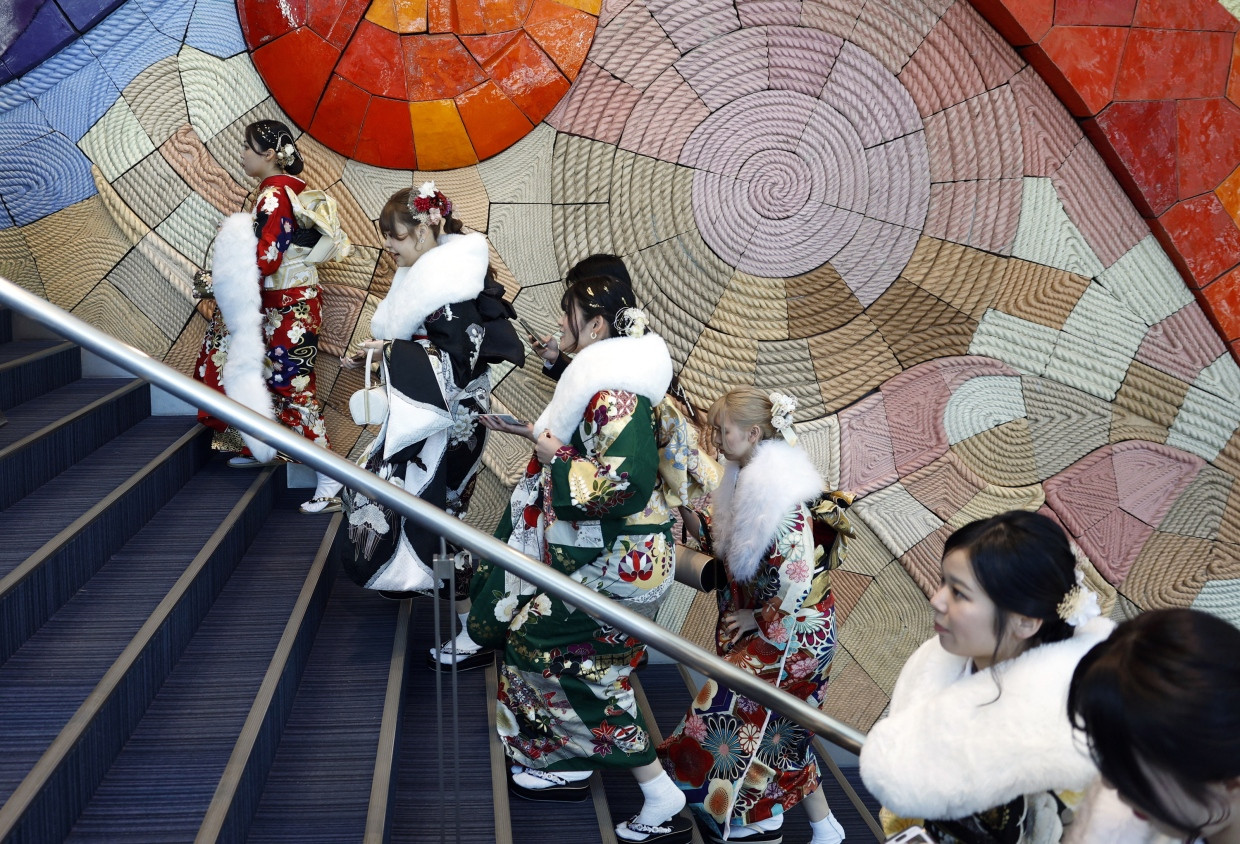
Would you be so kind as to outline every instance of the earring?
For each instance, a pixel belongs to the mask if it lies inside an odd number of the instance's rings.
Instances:
[[[592,340],[596,340],[597,338],[597,333],[593,330],[590,335],[590,339]]]

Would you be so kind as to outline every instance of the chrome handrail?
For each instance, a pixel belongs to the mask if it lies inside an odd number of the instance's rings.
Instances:
[[[383,503],[411,520],[590,614],[638,638],[657,651],[761,703],[846,750],[857,754],[865,739],[864,734],[831,717],[811,705],[738,668],[630,610],[426,502],[228,398],[224,394],[186,376],[141,351],[118,340],[0,276],[0,302],[41,323],[105,359],[279,449],[286,454]]]

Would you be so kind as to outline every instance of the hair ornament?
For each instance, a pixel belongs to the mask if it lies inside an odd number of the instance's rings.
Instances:
[[[638,338],[644,336],[649,329],[649,318],[644,311],[636,307],[627,307],[620,310],[615,317],[615,325],[618,333],[629,337]]]
[[[797,406],[797,401],[795,397],[779,392],[771,392],[768,397],[772,404],[771,417],[771,424],[790,445],[796,445],[798,438],[793,425],[793,414]]]
[[[297,156],[297,151],[294,145],[290,142],[276,147],[276,160],[281,169],[286,169],[293,164]]]
[[[1083,569],[1078,565],[1075,570],[1075,584],[1066,594],[1057,607],[1057,616],[1075,629],[1092,619],[1101,615],[1101,609],[1098,594],[1085,585],[1085,574]]]
[[[434,226],[440,224],[444,218],[451,216],[453,209],[452,203],[436,187],[434,181],[427,181],[422,184],[415,194],[411,192],[408,207],[410,214],[415,221]]]

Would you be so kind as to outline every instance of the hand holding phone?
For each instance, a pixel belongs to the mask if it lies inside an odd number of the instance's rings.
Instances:
[[[509,414],[481,414],[478,421],[486,428],[525,437],[533,440],[532,424]]]
[[[904,830],[893,837],[887,840],[887,844],[938,844],[921,825],[915,825]]]

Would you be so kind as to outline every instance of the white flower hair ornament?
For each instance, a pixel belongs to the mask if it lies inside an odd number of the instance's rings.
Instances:
[[[793,423],[793,414],[797,406],[797,401],[795,397],[779,392],[771,392],[768,397],[772,404],[771,419],[772,425],[790,445],[796,445],[798,440]]]
[[[1092,619],[1101,615],[1101,609],[1098,594],[1085,585],[1085,572],[1078,566],[1075,570],[1075,584],[1065,595],[1057,607],[1057,616],[1075,629]]]
[[[277,164],[283,169],[287,169],[296,160],[297,152],[295,146],[291,143],[286,143],[276,149],[276,156]]]
[[[615,324],[617,331],[625,336],[637,338],[644,336],[649,329],[649,318],[644,311],[636,307],[627,307],[618,312],[615,319]]]
[[[452,203],[437,188],[433,181],[427,181],[420,185],[416,194],[411,194],[408,207],[412,217],[416,221],[431,225],[439,225],[443,219],[451,215],[453,208]]]

